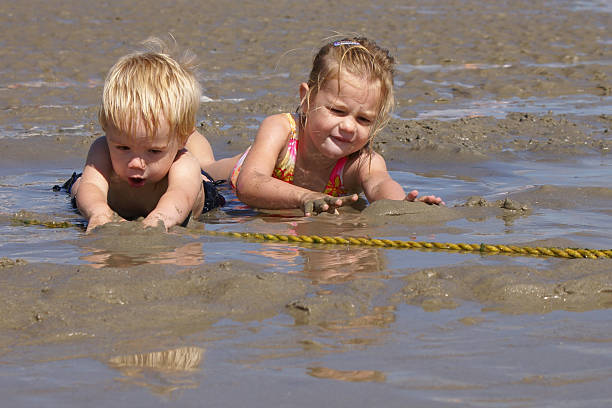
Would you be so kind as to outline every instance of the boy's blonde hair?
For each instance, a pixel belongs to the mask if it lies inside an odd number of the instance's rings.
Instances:
[[[111,126],[124,133],[131,134],[140,119],[151,138],[160,126],[160,121],[165,119],[173,136],[183,145],[195,127],[195,117],[200,104],[201,89],[194,73],[193,56],[187,53],[180,63],[168,55],[166,45],[161,39],[151,38],[143,43],[148,47],[147,51],[133,53],[120,58],[110,70],[106,78],[103,93],[102,103],[99,113],[99,122],[105,131]]]
[[[356,76],[373,82],[380,81],[380,101],[375,119],[370,131],[370,141],[388,123],[394,104],[393,81],[395,59],[390,54],[388,50],[379,46],[375,42],[363,37],[353,37],[331,42],[322,47],[314,58],[312,68],[307,82],[309,89],[305,100],[307,107],[309,102],[329,80],[338,80],[338,90],[341,84],[341,74],[343,70]],[[369,141],[365,148],[370,149]]]

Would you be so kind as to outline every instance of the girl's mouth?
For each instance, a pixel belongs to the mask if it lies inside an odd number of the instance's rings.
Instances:
[[[344,144],[342,145],[350,144],[352,140],[344,138],[341,136],[332,136],[332,140],[333,140],[337,143]]]
[[[145,179],[141,177],[128,177],[128,183],[129,183],[131,187],[140,187],[144,186],[145,182]]]

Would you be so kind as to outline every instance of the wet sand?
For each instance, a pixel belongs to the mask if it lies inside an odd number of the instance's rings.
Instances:
[[[69,3],[52,0],[0,4],[3,32],[0,78],[0,305],[0,391],[9,406],[80,406],[85,400],[99,407],[113,404],[201,406],[203,400],[216,405],[446,406],[610,406],[612,325],[608,322],[612,298],[611,259],[567,259],[421,250],[264,242],[209,235],[214,230],[309,235],[388,237],[403,240],[512,244],[550,247],[611,248],[610,130],[612,121],[612,9],[604,2],[499,2],[463,1],[403,2],[262,2],[113,1],[104,6],[90,1]],[[390,48],[397,60],[395,117],[375,142],[374,147],[386,157],[390,170],[406,187],[443,196],[448,207],[386,202],[307,219],[287,213],[258,213],[232,201],[229,206],[169,232],[141,229],[137,223],[108,225],[87,236],[65,196],[49,189],[81,167],[90,143],[101,134],[95,115],[105,74],[118,57],[134,49],[148,36],[169,33],[199,57],[200,78],[205,96],[198,117],[199,130],[209,138],[218,158],[236,154],[250,144],[260,120],[268,114],[295,110],[299,83],[306,77],[314,50],[335,33],[361,33]],[[23,223],[27,220],[68,222],[73,226],[56,230]]]

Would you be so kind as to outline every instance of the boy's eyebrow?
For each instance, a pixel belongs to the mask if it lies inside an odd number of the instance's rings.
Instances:
[[[157,149],[159,150],[164,149],[168,147],[169,143],[164,143],[166,144],[152,144],[148,147],[151,149]]]

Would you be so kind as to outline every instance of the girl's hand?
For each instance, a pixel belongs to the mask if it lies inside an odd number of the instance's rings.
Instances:
[[[323,212],[327,212],[333,214],[338,214],[337,209],[347,204],[350,204],[358,200],[358,195],[354,194],[340,197],[335,197],[321,193],[316,193],[315,192],[308,194],[304,197],[302,207],[305,216],[316,215]]]
[[[408,193],[404,199],[404,200],[409,201],[418,201],[423,202],[429,204],[441,205],[445,205],[445,204],[440,197],[437,197],[433,195],[418,197],[418,190],[414,190],[409,193]]]

